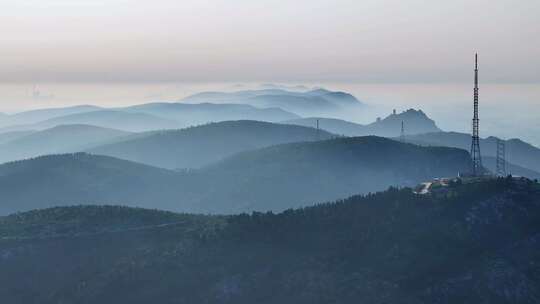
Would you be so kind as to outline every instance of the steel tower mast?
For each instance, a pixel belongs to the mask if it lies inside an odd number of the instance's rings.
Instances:
[[[505,177],[507,173],[506,172],[506,153],[505,142],[502,140],[497,138],[496,143],[496,173],[498,176]]]
[[[472,168],[472,174],[475,176],[481,175],[483,172],[482,159],[481,159],[479,139],[479,128],[478,105],[479,96],[478,79],[478,54],[475,54],[475,65],[474,88],[474,110],[472,124],[472,142],[471,146]]]
[[[316,119],[316,124],[317,134],[316,132],[317,136],[317,141],[320,141],[320,132],[319,123],[319,119]]]
[[[402,121],[401,124],[401,129],[400,140],[401,142],[405,142],[405,134],[404,121]]]

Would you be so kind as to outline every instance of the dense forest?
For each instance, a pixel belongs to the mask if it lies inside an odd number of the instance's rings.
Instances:
[[[387,191],[279,213],[258,213],[229,216],[197,216],[111,206],[85,206],[51,209],[14,214],[0,219],[0,298],[9,303],[346,303],[538,303],[540,294],[540,185],[528,180],[502,178],[478,183],[452,183],[444,194],[416,195],[409,189],[392,188]]]

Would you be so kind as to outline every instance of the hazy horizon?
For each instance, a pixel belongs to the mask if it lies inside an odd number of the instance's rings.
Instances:
[[[85,104],[107,107],[118,107],[160,101],[174,102],[192,94],[205,91],[232,91],[261,88],[261,83],[242,83],[236,82],[200,83],[165,83],[143,84],[139,83],[109,84],[44,84],[35,87],[29,84],[0,84],[4,97],[12,101],[8,104],[2,104],[1,112],[11,113],[20,111],[43,108],[71,106]],[[350,93],[369,106],[365,111],[350,114],[346,119],[360,123],[368,123],[374,121],[376,117],[389,115],[392,110],[403,111],[410,108],[421,109],[445,131],[470,132],[470,127],[472,100],[472,83],[434,84],[371,84],[347,82],[315,83],[292,82],[279,84],[286,86],[304,85],[309,88],[322,87],[332,90],[342,90]],[[480,84],[480,103],[481,137],[496,136],[503,138],[522,138],[540,147],[540,135],[529,131],[540,127],[540,85],[530,84]],[[516,110],[520,107],[525,110]]]
[[[79,0],[26,0],[0,2],[0,16],[9,29],[3,36],[0,76],[0,112],[13,112],[39,108],[89,104],[110,107],[138,104],[153,101],[174,101],[194,93],[209,90],[237,90],[260,83],[304,84],[349,92],[373,107],[365,113],[351,115],[350,120],[365,123],[387,114],[393,109],[421,108],[445,130],[470,131],[474,52],[479,52],[481,134],[523,138],[540,146],[540,136],[524,131],[537,130],[540,119],[540,41],[536,36],[540,25],[540,2],[529,0],[516,2],[504,0],[448,1],[347,0],[257,1],[234,0],[184,1],[160,0],[149,2],[122,0],[97,1]]]

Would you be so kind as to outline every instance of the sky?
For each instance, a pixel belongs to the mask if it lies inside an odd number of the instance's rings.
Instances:
[[[175,101],[194,93],[207,90],[231,90],[256,86],[261,83],[319,86],[351,93],[375,110],[349,119],[366,124],[396,108],[400,111],[412,107],[422,109],[445,130],[470,131],[474,53],[479,52],[482,134],[524,138],[540,146],[540,133],[531,131],[540,127],[540,0],[200,0],[0,0],[0,22],[2,37],[0,48],[0,112],[12,113],[29,109],[87,104],[114,107],[154,101]]]
[[[138,82],[147,83],[185,81],[215,82],[232,81],[331,81],[375,83],[430,83],[469,82],[463,76],[470,72],[474,52],[479,51],[483,82],[504,83],[540,83],[540,0],[444,0],[361,0],[155,0],[151,1],[121,0],[0,0],[0,22],[3,28],[0,62],[0,83],[47,83]]]

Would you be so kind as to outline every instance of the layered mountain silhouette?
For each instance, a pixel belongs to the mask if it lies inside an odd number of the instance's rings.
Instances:
[[[383,119],[379,119],[371,124],[363,125],[339,119],[329,118],[319,118],[315,117],[309,118],[304,118],[286,121],[286,123],[308,126],[315,126],[318,119],[320,128],[333,133],[348,136],[363,136],[372,135],[386,137],[393,137],[400,136],[401,132],[401,125],[403,121],[406,134],[417,134],[442,131],[436,125],[434,121],[427,116],[423,111],[419,110],[410,109],[400,113],[394,113]]]
[[[100,207],[85,206],[42,210],[16,214],[0,219],[0,298],[7,303],[240,303],[398,303],[535,303],[540,290],[540,244],[538,240],[540,216],[540,187],[530,182],[500,179],[480,183],[451,185],[447,196],[423,196],[413,194],[410,189],[392,190],[366,196],[356,196],[337,202],[275,214],[259,213],[230,216],[198,216],[112,206]]]
[[[178,130],[169,130],[154,132],[130,138],[124,138],[118,142],[100,146],[87,151],[91,153],[110,156],[142,163],[154,166],[172,169],[185,168],[198,168],[239,152],[285,143],[309,141],[328,139],[334,135],[324,131],[317,131],[316,129],[292,125],[286,125],[255,121],[226,121]]]
[[[506,148],[506,159],[509,163],[535,171],[540,173],[540,149],[519,139],[511,139],[505,140]],[[423,145],[443,146],[454,147],[470,150],[471,140],[470,134],[454,132],[434,132],[436,133],[420,134],[406,137],[407,141]],[[489,137],[480,140],[481,152],[483,156],[496,156],[496,144],[497,138],[493,137]]]
[[[62,108],[54,108],[42,109],[27,111],[9,115],[4,115],[0,116],[0,127],[5,127],[15,125],[21,125],[32,124],[58,117],[80,113],[82,113],[100,110],[101,108],[96,106],[86,105],[75,106]]]
[[[318,89],[306,92],[290,91],[279,89],[265,89],[261,90],[249,90],[233,92],[205,92],[186,97],[181,101],[193,103],[209,102],[214,103],[235,103],[248,104],[263,107],[276,107],[302,115],[319,115],[337,112],[352,108],[359,109],[364,105],[350,94],[343,92],[335,92],[323,89]]]
[[[177,192],[176,183],[180,174],[175,172],[108,157],[76,153],[77,154],[50,155],[22,161],[18,161],[0,165],[0,201],[0,215],[17,211],[55,206],[96,203],[105,204],[110,203],[149,207],[153,205],[167,209],[175,209],[166,205],[172,201],[180,203],[179,196],[182,192]]]
[[[247,119],[274,122],[299,118],[298,115],[285,111],[279,108],[260,108],[249,105],[235,104],[212,104],[208,103],[196,104],[166,103],[149,103],[129,107],[109,109],[104,109],[88,106],[38,110],[20,113],[5,119],[0,118],[0,126],[5,126],[0,129],[2,133],[17,131],[42,130],[60,125],[73,124],[83,124],[123,130],[133,132],[138,132],[167,129],[177,129],[212,122],[231,120],[243,120]]]
[[[208,103],[194,104],[172,103],[151,103],[121,109],[121,110],[136,113],[143,113],[160,117],[176,121],[180,127],[185,127],[207,123],[231,120],[255,120],[273,122],[282,121],[288,119],[298,118],[298,116],[278,108],[273,107],[259,108],[250,105],[234,104],[216,104]]]
[[[74,124],[81,124],[98,126],[100,127],[117,129],[126,131],[137,132],[160,129],[168,129],[177,128],[181,126],[178,122],[168,119],[144,113],[134,113],[118,110],[100,110],[63,116],[43,121],[34,125],[34,128],[42,129],[54,127],[59,125]]]
[[[452,148],[433,148],[401,143],[387,139],[374,137],[342,138],[324,141],[284,144],[238,154],[201,169],[184,172],[166,170],[105,156],[95,156],[84,153],[50,156],[0,165],[0,213],[4,213],[61,205],[86,204],[125,204],[133,206],[192,212],[229,213],[257,210],[280,210],[345,197],[354,193],[365,193],[381,190],[391,186],[413,185],[435,177],[454,176],[470,167],[470,157],[466,151]]]
[[[24,131],[12,131],[1,133],[0,134],[0,144],[3,144],[24,136],[29,135],[35,132],[34,130],[28,130]]]
[[[354,138],[340,138],[324,141],[286,144],[240,153],[194,173],[195,177],[211,184],[212,188],[200,189],[206,191],[205,196],[197,197],[197,206],[208,206],[200,211],[217,209],[232,213],[256,210],[282,210],[293,207],[307,206],[312,202],[326,201],[359,193],[365,193],[383,190],[390,186],[413,186],[422,181],[430,180],[436,177],[456,176],[460,172],[466,172],[470,165],[470,158],[467,152],[459,149],[437,148],[425,148],[378,137],[358,137]],[[213,197],[221,197],[219,201]]]
[[[11,132],[11,134],[16,133],[16,137],[0,145],[0,163],[15,160],[19,160],[49,154],[76,152],[107,142],[113,139],[120,138],[129,135],[130,133],[123,131],[87,125],[61,125],[41,131],[27,132]],[[2,137],[0,134],[0,142]],[[22,134],[29,133],[25,135],[20,135]]]

